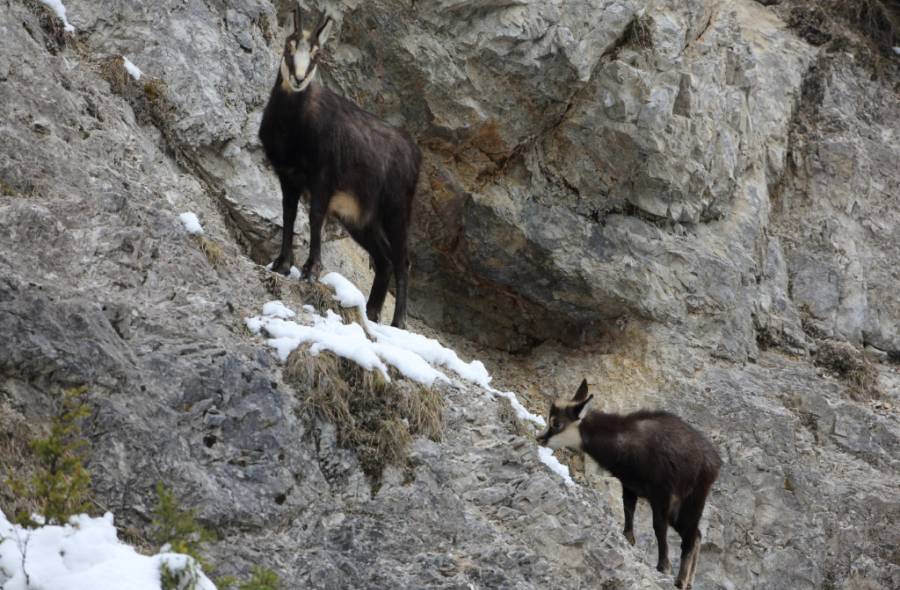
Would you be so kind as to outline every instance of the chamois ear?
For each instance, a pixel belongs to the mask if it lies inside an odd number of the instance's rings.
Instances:
[[[583,417],[585,409],[588,403],[593,399],[593,395],[591,394],[571,407],[571,417],[574,419],[579,419]]]
[[[584,400],[588,393],[588,386],[585,378],[581,384],[572,399],[572,401],[579,401]]]
[[[314,34],[316,43],[321,48],[327,40],[333,26],[334,21],[330,15],[326,15]]]
[[[298,33],[298,34],[302,32],[302,16],[300,6],[296,6],[293,13],[293,17],[294,33]]]

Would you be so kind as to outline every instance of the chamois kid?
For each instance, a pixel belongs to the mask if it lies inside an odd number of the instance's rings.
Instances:
[[[677,416],[666,412],[642,410],[624,416],[596,411],[585,412],[586,405],[592,399],[585,379],[571,401],[554,401],[550,410],[547,430],[538,437],[540,443],[553,449],[564,447],[583,452],[621,482],[625,517],[624,536],[634,545],[633,520],[636,503],[639,497],[648,499],[652,508],[653,524],[658,544],[658,572],[671,573],[666,537],[667,526],[671,525],[681,535],[681,564],[674,586],[686,589],[692,586],[699,553],[701,536],[699,525],[707,496],[719,472],[721,461],[716,450],[704,436]]]
[[[326,15],[315,29],[304,29],[299,6],[293,13],[294,30],[286,40],[278,75],[263,115],[259,135],[267,156],[278,176],[282,192],[283,229],[280,253],[272,265],[273,271],[288,274],[293,263],[292,241],[298,202],[301,195],[309,194],[310,243],[308,257],[302,268],[302,277],[313,281],[321,271],[321,230],[327,214],[336,217],[350,234],[373,258],[375,276],[366,309],[369,320],[378,321],[393,270],[396,284],[396,303],[392,325],[405,328],[409,266],[408,239],[412,205],[419,173],[421,153],[409,136],[314,81],[322,48],[333,25],[332,17]]]

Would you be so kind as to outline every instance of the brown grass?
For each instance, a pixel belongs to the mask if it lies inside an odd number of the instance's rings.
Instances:
[[[816,365],[830,370],[847,383],[852,398],[858,401],[863,401],[881,398],[883,394],[878,386],[878,373],[875,367],[863,354],[848,343],[828,340],[818,342],[814,360]]]
[[[4,196],[15,197],[19,196],[19,192],[11,185],[6,182],[0,177],[0,195]]]
[[[219,244],[212,239],[204,235],[201,234],[196,236],[197,241],[200,249],[204,254],[209,262],[213,267],[218,268],[225,266],[227,258],[223,250]]]
[[[301,347],[289,355],[284,373],[285,379],[299,391],[306,391],[306,406],[314,415],[335,425],[339,444],[356,451],[363,469],[373,484],[373,490],[377,490],[384,467],[391,465],[402,467],[406,463],[407,450],[413,436],[424,436],[436,441],[441,438],[444,423],[443,416],[444,403],[440,393],[395,376],[389,382],[378,371],[368,371],[351,361],[326,352],[313,356],[306,347]]]

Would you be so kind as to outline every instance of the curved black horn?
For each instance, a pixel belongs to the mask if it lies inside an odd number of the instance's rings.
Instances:
[[[294,11],[293,15],[294,31],[298,33],[302,31],[302,17],[301,10],[299,6],[297,6]]]

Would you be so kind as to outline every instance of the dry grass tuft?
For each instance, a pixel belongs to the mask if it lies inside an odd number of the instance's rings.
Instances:
[[[444,403],[440,393],[396,377],[389,382],[377,371],[367,371],[352,361],[324,352],[313,356],[306,347],[301,347],[289,355],[284,373],[285,379],[300,391],[307,391],[306,405],[313,414],[335,425],[340,446],[356,450],[363,469],[377,490],[383,469],[389,465],[402,466],[406,463],[407,449],[414,435],[425,436],[438,441],[443,433],[443,415]]]
[[[290,281],[290,290],[295,295],[305,304],[310,305],[323,314],[326,309],[337,307],[336,301],[333,298],[333,293],[331,289],[325,285],[319,282],[297,281]]]
[[[20,192],[11,185],[0,178],[0,196],[16,197],[20,196]]]
[[[280,275],[270,271],[262,267],[260,267],[258,272],[260,281],[267,292],[276,298],[280,299],[282,294],[282,286],[285,279]]]
[[[303,304],[308,304],[321,313],[328,309],[334,310],[341,316],[343,323],[358,323],[368,334],[366,319],[361,310],[357,308],[347,308],[341,307],[340,303],[334,299],[334,293],[330,287],[318,282],[292,281],[290,285],[291,292],[299,298]]]
[[[226,264],[227,258],[223,250],[219,244],[212,239],[202,234],[195,236],[201,251],[202,251],[211,265],[216,268],[220,268]]]
[[[863,401],[881,398],[883,394],[878,385],[878,376],[877,369],[863,354],[848,343],[829,340],[817,342],[818,347],[815,356],[815,364],[835,373],[848,384],[851,396],[854,400]]]

